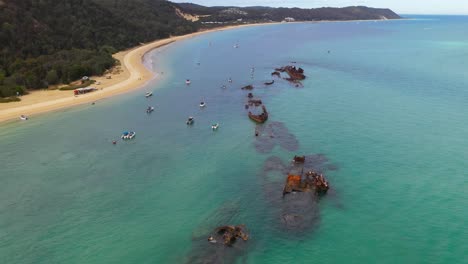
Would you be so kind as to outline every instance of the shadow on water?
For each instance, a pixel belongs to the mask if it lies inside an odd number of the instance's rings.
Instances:
[[[280,158],[276,156],[271,156],[265,161],[261,175],[263,182],[263,192],[269,206],[271,215],[274,220],[273,225],[277,226],[277,229],[287,234],[297,235],[314,229],[319,223],[320,219],[319,202],[322,197],[312,192],[296,192],[283,196],[283,189],[286,177],[289,173],[296,174],[301,174],[307,171],[314,171],[320,173],[338,169],[335,165],[331,164],[326,156],[322,154],[315,154],[311,155],[306,155],[304,164],[297,164],[293,162],[285,162]]]
[[[254,146],[257,152],[262,153],[270,153],[277,144],[283,149],[287,151],[295,151],[299,149],[299,143],[294,134],[290,133],[287,127],[281,122],[273,121],[263,125],[258,125],[256,129],[258,132],[258,136],[256,136],[256,140],[254,142]]]

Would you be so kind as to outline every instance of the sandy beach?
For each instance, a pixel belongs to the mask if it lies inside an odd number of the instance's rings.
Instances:
[[[118,70],[104,76],[90,77],[100,85],[94,84],[92,86],[98,88],[98,91],[77,96],[73,96],[73,91],[48,90],[32,91],[27,95],[21,97],[21,101],[0,104],[0,122],[17,119],[22,115],[30,117],[52,111],[82,104],[94,102],[140,88],[155,77],[155,73],[151,72],[143,63],[143,58],[145,54],[155,49],[174,42],[207,33],[232,29],[241,27],[271,25],[281,23],[279,22],[274,22],[270,23],[246,24],[223,27],[201,31],[181,36],[172,37],[143,44],[128,50],[119,52],[112,56],[119,61]],[[374,20],[352,20],[350,21],[325,21],[303,22],[290,22],[293,23],[312,23],[335,22],[368,22]],[[105,78],[110,75],[111,79]]]
[[[120,62],[119,70],[105,76],[111,75],[111,79],[108,79],[104,76],[92,77],[99,85],[95,84],[91,86],[98,88],[98,91],[77,96],[74,96],[73,91],[47,90],[33,91],[29,94],[21,97],[21,101],[0,104],[0,122],[16,119],[21,115],[25,115],[30,117],[52,111],[82,104],[94,102],[140,88],[155,77],[155,74],[148,69],[143,63],[143,58],[145,54],[155,49],[174,42],[211,32],[219,31],[248,26],[257,26],[270,24],[249,24],[232,26],[202,31],[181,36],[172,37],[140,45],[129,50],[118,52],[112,56]]]

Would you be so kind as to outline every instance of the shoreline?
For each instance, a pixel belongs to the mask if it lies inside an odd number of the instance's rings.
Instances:
[[[74,96],[72,90],[67,91],[53,90],[32,91],[29,95],[21,96],[22,101],[0,104],[0,124],[9,121],[19,120],[20,115],[24,115],[32,117],[49,112],[93,102],[105,99],[141,88],[147,84],[155,78],[157,74],[146,67],[143,60],[146,54],[158,48],[174,43],[174,42],[198,36],[202,34],[227,30],[244,27],[253,26],[271,25],[277,23],[260,23],[258,24],[248,24],[220,27],[179,36],[170,37],[165,39],[158,40],[135,47],[128,50],[119,52],[112,56],[119,61],[122,72],[115,74],[107,74],[113,77],[106,80],[105,76],[91,77],[96,83],[101,82],[101,85],[91,85],[99,89],[97,91],[77,96]]]
[[[351,20],[347,21],[302,21],[284,23],[280,22],[249,24],[233,25],[204,30],[184,35],[171,37],[143,44],[139,46],[114,54],[113,57],[120,62],[120,67],[118,66],[111,69],[120,68],[121,72],[106,74],[111,75],[112,79],[106,79],[105,76],[90,77],[102,85],[92,85],[99,89],[94,92],[77,96],[74,96],[72,90],[68,91],[50,90],[33,91],[28,95],[22,96],[22,101],[0,104],[0,123],[4,123],[7,121],[13,121],[21,115],[25,115],[31,117],[49,112],[93,102],[105,99],[141,88],[154,79],[157,75],[156,71],[152,71],[146,67],[143,60],[146,54],[156,49],[173,43],[182,40],[198,36],[206,33],[210,33],[245,27],[298,23],[318,23],[341,22],[383,21],[393,21],[391,20]]]

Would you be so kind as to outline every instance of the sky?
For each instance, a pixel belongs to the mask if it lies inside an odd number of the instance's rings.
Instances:
[[[389,8],[400,14],[464,14],[468,15],[468,0],[226,0],[222,1],[218,0],[171,0],[174,2],[190,2],[208,6],[226,5],[237,6],[257,6],[288,7],[292,7],[311,8],[328,6],[329,7],[339,7],[361,5],[372,7]]]

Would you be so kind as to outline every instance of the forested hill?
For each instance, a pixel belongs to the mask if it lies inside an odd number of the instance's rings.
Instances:
[[[287,18],[292,18],[297,21],[312,21],[335,20],[367,20],[390,19],[398,19],[401,17],[389,9],[370,8],[363,6],[358,6],[339,8],[318,8],[312,9],[290,8],[275,8],[258,6],[250,7],[237,7],[223,6],[207,7],[190,3],[178,3],[180,8],[187,13],[200,15],[201,22],[220,22],[231,21],[239,19],[246,21],[264,22],[273,21],[279,22]]]
[[[221,21],[228,23],[239,23],[239,19],[250,22],[280,21],[287,17],[292,17],[298,20],[335,20],[399,18],[391,10],[371,9],[360,7],[354,7],[343,9],[298,9],[255,7],[244,8],[226,7],[207,7],[191,4],[177,4],[162,0],[0,0],[0,97],[10,97],[18,92],[22,93],[27,89],[36,89],[59,83],[67,83],[88,75],[102,74],[115,63],[111,55],[114,52],[146,42],[174,35],[180,35],[196,31],[211,24],[206,22]]]
[[[0,97],[6,97],[23,91],[23,88],[32,89],[43,88],[55,83],[66,83],[80,78],[85,75],[101,74],[115,63],[110,53],[134,46],[140,43],[175,35],[190,33],[198,29],[198,24],[188,21],[176,14],[174,4],[161,0],[0,0]]]

